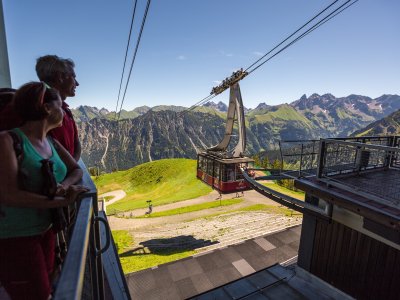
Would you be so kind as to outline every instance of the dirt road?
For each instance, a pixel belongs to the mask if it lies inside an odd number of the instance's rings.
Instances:
[[[302,219],[301,215],[295,214],[290,217],[265,211],[248,211],[231,212],[238,209],[256,204],[262,204],[280,206],[277,203],[252,190],[244,192],[243,196],[235,193],[222,195],[222,199],[231,199],[239,196],[243,201],[235,205],[218,207],[177,215],[155,218],[144,218],[138,219],[133,216],[143,216],[148,209],[139,209],[119,214],[119,216],[108,216],[109,223],[112,230],[128,230],[133,236],[136,247],[145,244],[162,241],[163,246],[176,243],[187,245],[196,245],[195,249],[200,247],[219,247],[239,242],[252,237],[263,235],[270,232],[283,229],[290,226],[300,224]],[[213,190],[210,194],[193,199],[178,202],[153,208],[153,212],[157,212],[217,200],[220,194]],[[118,201],[114,198],[106,204]],[[116,195],[122,195],[120,191],[116,191]]]

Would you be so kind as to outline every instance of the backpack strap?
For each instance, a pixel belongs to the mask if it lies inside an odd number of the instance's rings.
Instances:
[[[18,164],[18,184],[21,189],[25,190],[26,186],[26,183],[29,178],[29,174],[26,170],[22,168],[22,162],[24,158],[23,143],[23,141],[20,135],[15,132],[11,130],[7,131],[12,138],[13,140],[13,146],[17,160]]]
[[[16,156],[18,163],[18,180],[22,179],[21,176],[21,165],[23,158],[23,142],[21,138],[18,134],[11,130],[8,131],[8,133],[11,137],[13,140],[13,146]],[[1,204],[0,207],[0,217],[4,217],[6,215],[5,214],[1,208]]]
[[[18,162],[18,166],[19,168],[23,158],[23,142],[21,138],[18,134],[11,130],[9,130],[8,133],[11,137],[13,140],[13,146]]]

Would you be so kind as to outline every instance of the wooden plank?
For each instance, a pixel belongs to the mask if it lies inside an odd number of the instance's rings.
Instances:
[[[354,297],[358,297],[359,295],[359,285],[357,284],[358,280],[356,282],[352,281],[352,278],[359,278],[361,274],[361,260],[359,256],[358,255],[364,250],[363,246],[365,238],[365,236],[359,233],[358,232],[356,245],[353,257],[353,263],[352,268],[350,271],[351,284],[348,291],[350,291],[350,295]]]
[[[329,243],[328,253],[327,257],[325,275],[326,273],[326,281],[333,285],[335,285],[335,281],[333,275],[333,271],[335,267],[333,263],[335,258],[335,254],[337,240],[338,236],[337,237],[339,224],[337,222],[333,222],[328,226],[330,233],[330,238],[325,242]]]
[[[393,271],[391,285],[389,290],[388,297],[385,299],[399,299],[400,291],[400,251],[396,250],[394,256],[395,254],[395,262],[393,265]]]
[[[374,274],[375,280],[371,284],[371,291],[370,295],[376,299],[380,299],[379,296],[382,292],[382,287],[386,281],[391,280],[391,271],[394,266],[390,266],[388,270],[386,264],[387,256],[390,247],[384,243],[378,242],[378,252],[376,258],[376,262]]]
[[[340,262],[337,262],[337,268],[335,276],[337,279],[337,285],[339,289],[344,290],[346,281],[347,280],[345,276],[346,270],[348,268],[349,264],[347,264],[347,260],[349,256],[350,249],[350,242],[352,230],[348,227],[346,226],[342,226],[342,239],[340,248],[339,252],[341,257]]]
[[[332,224],[328,224],[326,228],[326,233],[324,237],[323,235],[323,247],[322,252],[323,250],[321,257],[320,264],[322,264],[322,277],[325,281],[329,282],[327,279],[328,268],[328,264],[330,257],[330,249],[332,241]]]
[[[365,283],[368,275],[369,276],[373,274],[366,274],[367,267],[368,265],[371,248],[371,239],[367,236],[361,234],[362,238],[362,246],[355,254],[356,258],[359,262],[359,266],[358,270],[359,272],[358,276],[353,279],[357,279],[356,282],[357,293],[358,297],[362,298],[362,294],[363,295],[366,288]]]
[[[314,247],[312,252],[314,253],[312,258],[311,267],[311,273],[319,277],[321,277],[321,267],[322,267],[320,263],[319,262],[321,254],[322,244],[322,237],[325,233],[323,225],[320,220],[317,219],[316,226],[316,231],[315,236]]]
[[[400,216],[400,210],[389,206],[386,206],[381,209],[382,210],[390,214],[397,215],[395,216]]]
[[[353,276],[357,275],[355,271],[356,260],[354,258],[357,248],[357,246],[359,242],[360,234],[356,231],[352,229],[350,229],[350,239],[347,251],[348,251],[347,255],[345,259],[344,284],[344,290],[347,291],[351,291],[353,285],[352,280]]]
[[[391,247],[387,247],[387,252],[385,257],[384,268],[387,278],[381,282],[380,288],[379,292],[377,296],[378,298],[376,299],[388,299],[390,293],[391,283],[393,279],[394,273],[394,268],[396,261],[396,254],[397,250]]]
[[[345,257],[347,256],[347,252],[345,253],[342,252],[342,246],[344,238],[344,228],[345,226],[339,223],[335,222],[334,223],[337,228],[336,236],[335,240],[335,247],[333,257],[331,257],[332,263],[331,277],[333,282],[334,282],[335,287],[339,287],[341,282],[342,277],[340,273],[340,269],[341,265],[343,265]]]
[[[363,290],[361,294],[363,299],[369,298],[372,299],[376,299],[373,293],[373,286],[377,284],[378,277],[376,272],[377,268],[377,262],[379,247],[380,242],[368,237],[367,239],[370,244],[369,249],[369,253],[363,274],[365,273]]]
[[[388,228],[384,226],[383,225],[373,221],[366,218],[364,218],[363,223],[363,227],[368,230],[382,237],[399,245],[400,245],[400,231],[390,228]]]

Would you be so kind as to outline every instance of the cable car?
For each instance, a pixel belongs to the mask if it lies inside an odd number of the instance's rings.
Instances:
[[[221,142],[217,145],[201,151],[197,155],[197,177],[207,184],[219,191],[221,193],[239,192],[250,188],[250,185],[245,181],[240,168],[252,168],[254,164],[254,160],[244,155],[246,141],[245,120],[242,99],[238,81],[246,75],[241,69],[232,75],[232,77],[224,81],[224,85],[212,89],[212,93],[220,93],[225,89],[230,87],[230,94],[225,134]],[[238,133],[238,140],[237,144],[231,152],[227,150],[230,143],[233,131],[233,127],[235,122],[237,123]],[[229,84],[227,87],[227,81]]]
[[[250,188],[250,186],[247,181],[245,181],[241,171],[240,172],[240,167],[245,168],[252,168],[254,164],[254,160],[248,157],[238,158],[220,158],[206,152],[198,153],[197,166],[197,177],[215,189],[222,193],[228,193],[244,191]]]

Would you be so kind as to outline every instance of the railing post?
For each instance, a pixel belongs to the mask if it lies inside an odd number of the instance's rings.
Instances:
[[[100,282],[98,274],[98,270],[99,266],[97,262],[96,251],[96,246],[95,227],[96,221],[95,223],[93,219],[91,220],[90,241],[89,258],[90,262],[91,270],[90,268],[91,277],[92,295],[93,299],[100,299],[101,292],[100,291]]]
[[[102,259],[101,255],[96,256],[97,250],[102,248],[101,243],[99,222],[93,222],[93,220],[91,224],[90,239],[90,253],[92,281],[92,285],[96,288],[93,289],[93,295],[94,299],[99,300],[104,300],[104,279]],[[83,181],[85,184],[89,184],[90,191],[90,195],[92,198],[93,216],[97,216],[99,215],[97,190],[82,160],[80,160],[79,164],[84,173],[83,177]]]
[[[324,159],[325,153],[326,141],[322,140],[320,141],[319,158],[317,170],[317,178],[321,178],[322,176],[324,165]]]
[[[305,144],[301,143],[301,151],[300,158],[300,162],[299,175],[298,173],[299,179],[302,175],[302,171],[303,155],[304,145]]]
[[[73,234],[70,243],[67,256],[63,266],[58,285],[53,298],[59,300],[80,299],[82,298],[82,294],[84,282],[84,274],[88,248],[90,248],[90,242],[89,238],[90,232],[90,224],[93,214],[92,200],[89,195],[81,201]]]
[[[97,280],[98,294],[96,298],[95,296],[95,299],[104,300],[104,276],[103,271],[102,256],[100,255],[95,256],[97,251],[96,249],[100,249],[102,248],[100,235],[100,226],[99,222],[93,222],[94,239],[94,243],[95,249],[94,248],[93,251],[93,255],[95,262],[95,272],[97,273],[95,277]],[[93,206],[94,214],[95,216],[99,216],[97,192],[93,197]]]

